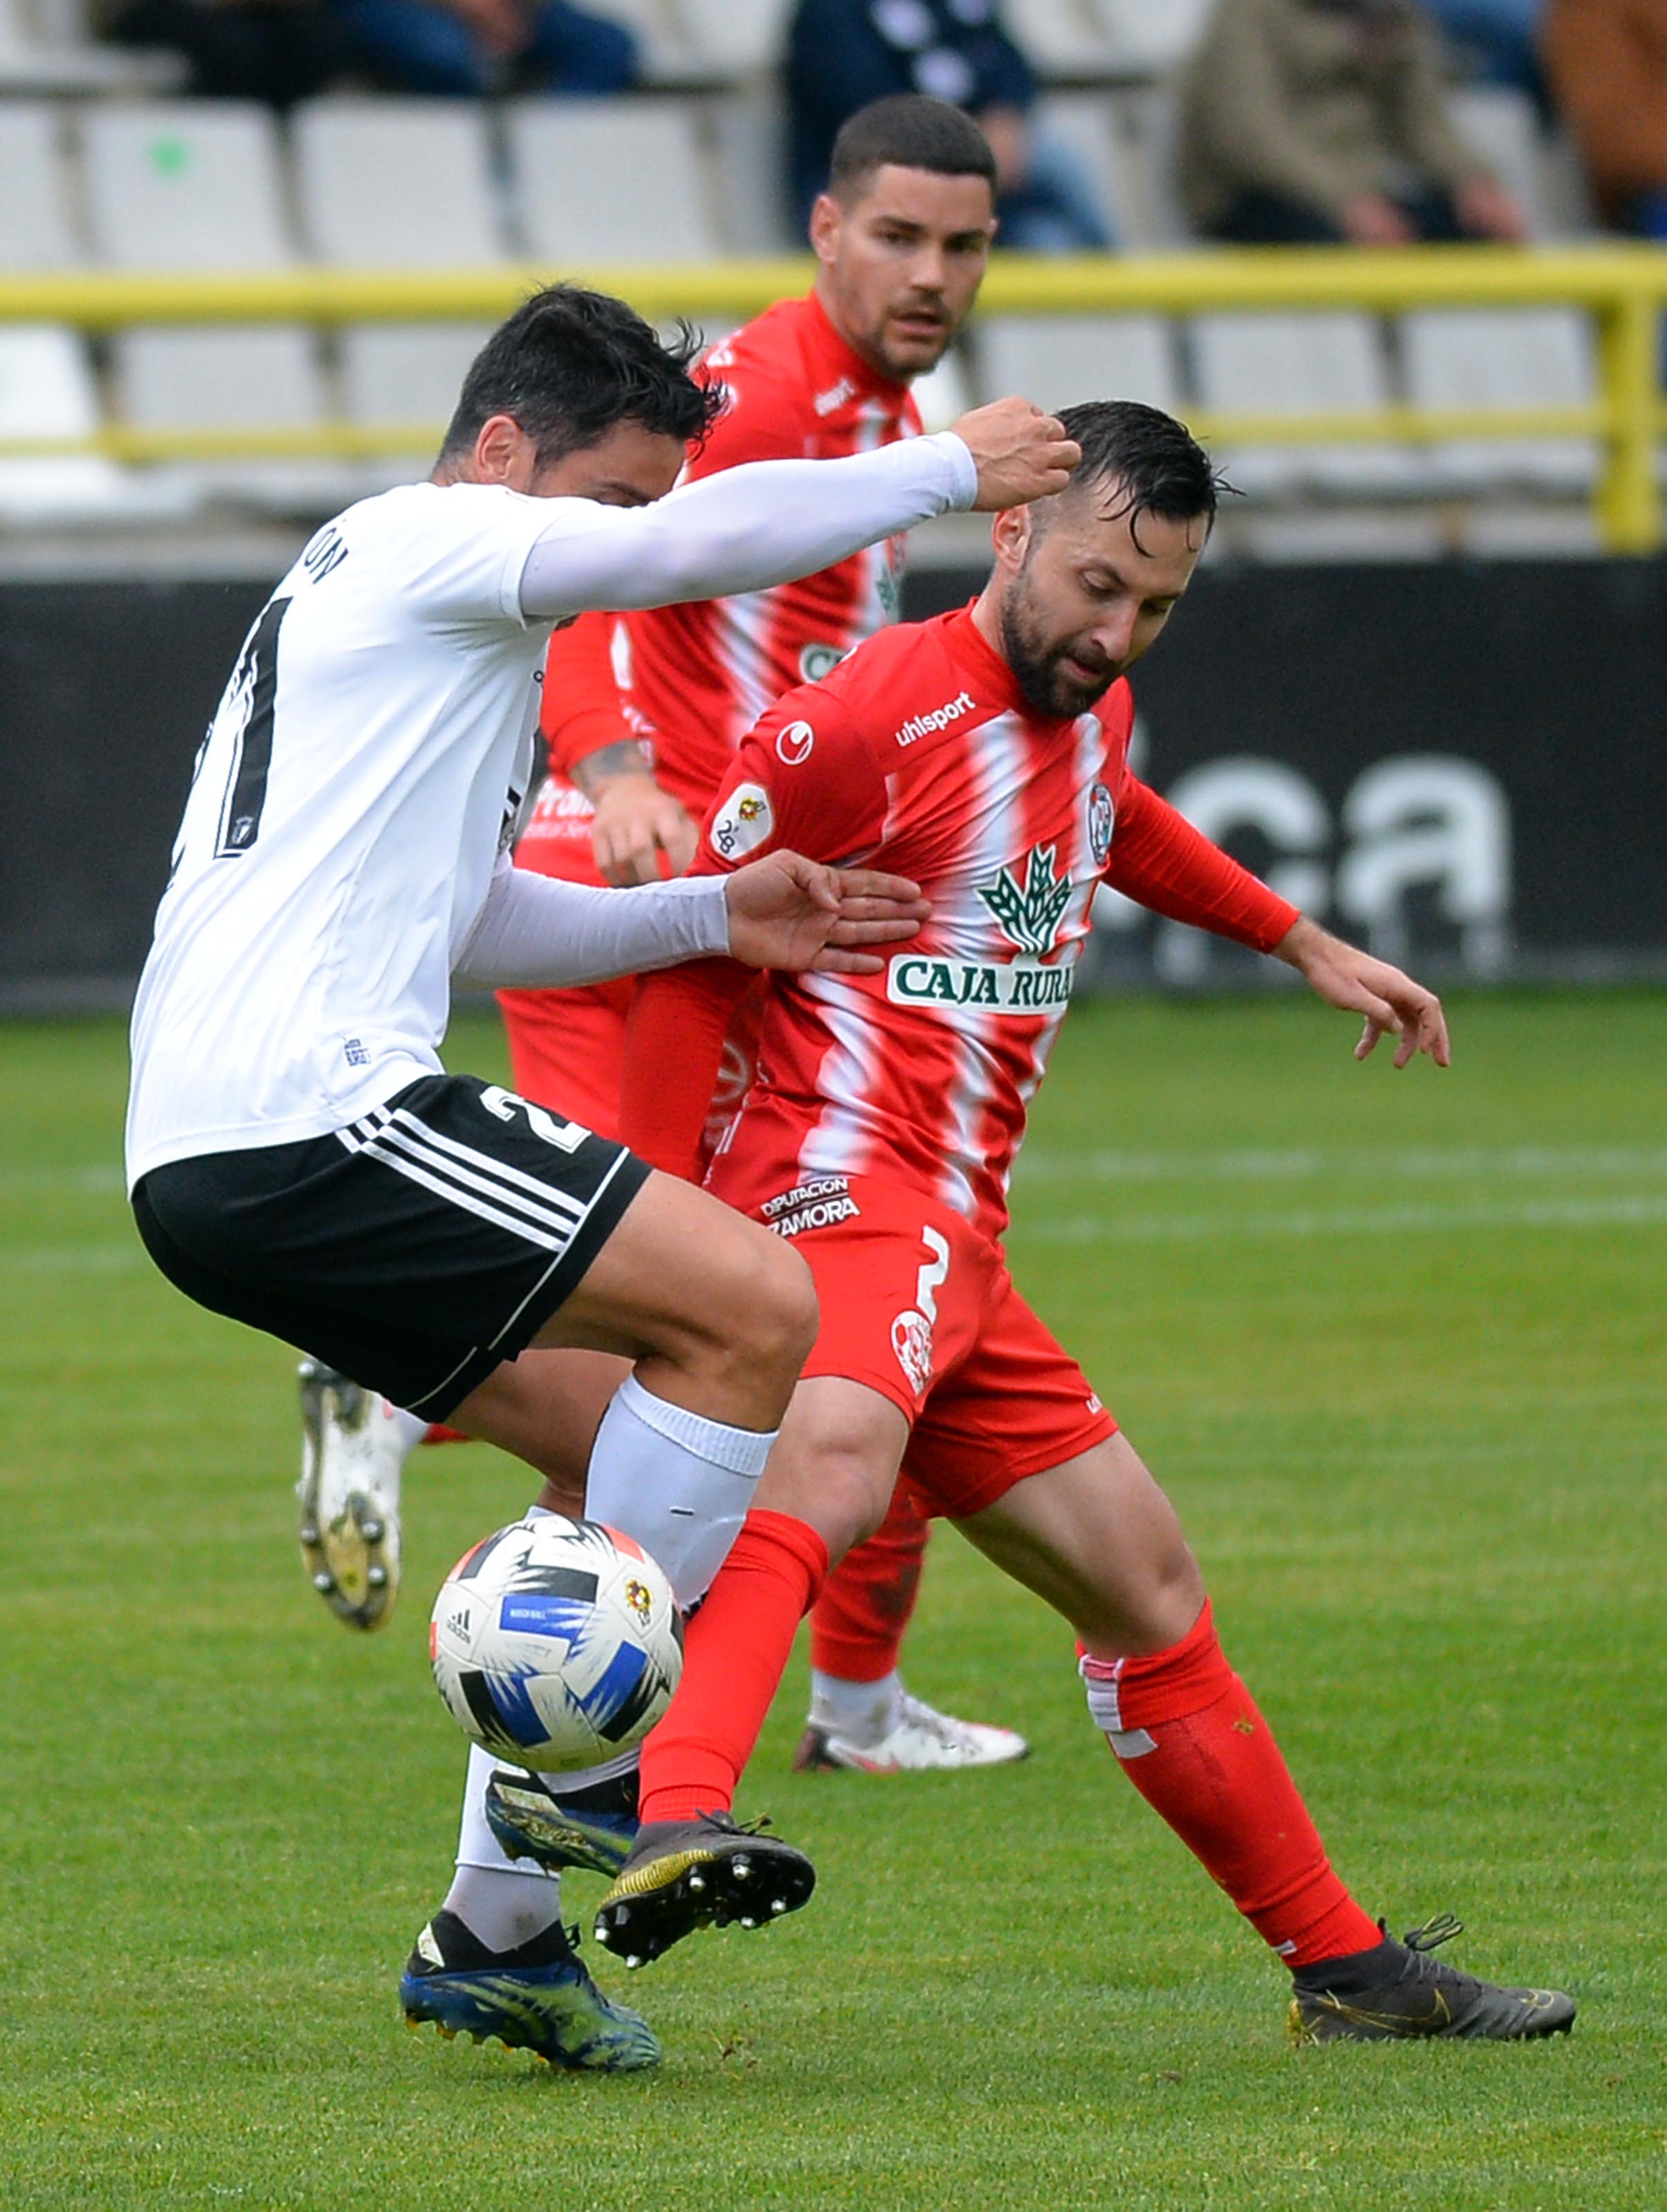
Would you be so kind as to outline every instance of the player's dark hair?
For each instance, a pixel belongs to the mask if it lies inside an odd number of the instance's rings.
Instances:
[[[1124,496],[1112,515],[1128,516],[1137,545],[1140,518],[1149,514],[1171,521],[1213,523],[1221,494],[1231,489],[1208,455],[1179,422],[1164,411],[1137,402],[1119,400],[1085,403],[1059,410],[1059,418],[1070,438],[1080,446],[1082,456],[1068,489],[1115,485]]]
[[[846,119],[835,137],[830,160],[828,191],[848,204],[879,167],[890,165],[949,176],[977,175],[985,178],[994,196],[997,177],[996,159],[983,133],[967,114],[949,102],[924,94],[904,94],[883,97],[861,108]]]
[[[595,444],[619,422],[631,422],[685,443],[704,438],[724,401],[721,389],[696,383],[689,370],[701,341],[686,325],[667,343],[627,305],[611,295],[558,283],[537,292],[495,331],[470,365],[441,449],[442,460],[470,451],[482,425],[494,415],[509,415],[534,443],[541,466]]]

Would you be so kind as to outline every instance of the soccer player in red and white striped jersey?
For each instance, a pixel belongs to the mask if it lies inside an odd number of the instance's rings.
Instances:
[[[1212,845],[1130,772],[1128,668],[1154,641],[1193,572],[1216,501],[1209,459],[1169,416],[1129,403],[1101,403],[1064,413],[1083,459],[1064,494],[995,522],[995,574],[972,608],[872,639],[820,686],[788,694],[745,740],[706,825],[696,871],[723,872],[779,846],[907,874],[933,905],[921,933],[870,976],[773,976],[766,982],[756,1079],[706,1173],[707,1188],[793,1243],[815,1279],[821,1324],[749,1516],[689,1628],[683,1682],[641,1757],[640,1832],[597,1919],[603,1942],[641,1960],[712,1920],[756,1924],[806,1901],[815,1873],[782,1839],[737,1830],[726,1814],[805,1607],[840,1553],[880,1519],[900,1468],[928,1510],[952,1516],[997,1565],[1053,1603],[1076,1630],[1089,1707],[1123,1769],[1294,1974],[1291,2026],[1301,2037],[1541,2036],[1572,2025],[1573,2003],[1555,1991],[1493,1988],[1430,1957],[1445,1921],[1398,1942],[1361,1908],[1334,1870],[1265,1721],[1221,1650],[1201,1574],[1170,1504],[1082,1372],[1016,1291],[1002,1253],[1009,1176],[1103,880],[1166,916],[1204,927],[1289,962],[1329,1003],[1365,1016],[1360,1056],[1393,1031],[1396,1064],[1449,1055],[1440,1004],[1409,976],[1329,935]],[[720,959],[645,980],[633,1011],[623,1097],[626,1138],[656,1164],[690,1175],[738,975]]]
[[[688,867],[697,828],[748,730],[782,693],[822,677],[897,615],[905,541],[898,537],[803,579],[766,591],[618,617],[589,615],[551,642],[542,717],[552,769],[517,848],[517,865],[571,881],[631,883]],[[819,276],[809,295],[779,301],[707,353],[702,373],[723,383],[729,402],[709,437],[688,461],[686,479],[708,477],[745,462],[791,456],[837,458],[919,434],[912,380],[936,366],[972,308],[993,234],[993,160],[977,125],[947,102],[910,94],[876,102],[849,120],[835,145],[831,180],[812,217]],[[899,1651],[917,1595],[928,1529],[902,1488],[884,1524],[833,1577],[812,1618],[812,1709],[797,1763],[873,1771],[989,1764],[1023,1754],[1025,1741],[1011,1730],[959,1720],[907,1695],[898,1671]],[[517,1088],[602,1133],[616,1133],[625,1022],[634,986],[627,980],[584,989],[500,994]],[[751,1024],[745,1007],[736,1010],[712,1126],[714,1139],[750,1077]]]

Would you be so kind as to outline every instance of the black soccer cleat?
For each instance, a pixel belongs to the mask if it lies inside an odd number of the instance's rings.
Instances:
[[[1577,2007],[1568,1996],[1555,1990],[1491,1985],[1432,1957],[1434,1948],[1462,1932],[1463,1923],[1445,1913],[1397,1942],[1379,1921],[1385,1941],[1367,1950],[1296,1971],[1288,2021],[1289,2033],[1296,2042],[1438,2038],[1505,2040],[1535,2039],[1572,2030]]]
[[[634,1968],[658,1958],[678,1941],[700,1927],[736,1923],[750,1929],[803,1906],[815,1887],[815,1868],[804,1854],[782,1840],[761,1833],[764,1821],[738,1825],[729,1814],[713,1812],[686,1820],[648,1823],[641,1828],[633,1850],[598,1908],[595,1928],[597,1941]]]

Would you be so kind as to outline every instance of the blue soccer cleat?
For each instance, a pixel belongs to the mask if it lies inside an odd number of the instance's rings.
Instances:
[[[454,1914],[443,1909],[421,1932],[402,1977],[400,1992],[405,2019],[413,2029],[430,2023],[446,2039],[464,2033],[480,2042],[494,2038],[511,2049],[525,2049],[555,2069],[603,2072],[639,2070],[657,2065],[662,2054],[657,2039],[638,2013],[609,2002],[577,1956],[572,1941],[558,1924],[511,1952],[489,1952]]]

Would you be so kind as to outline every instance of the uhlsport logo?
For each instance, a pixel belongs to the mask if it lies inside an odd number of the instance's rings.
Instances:
[[[894,741],[900,748],[911,745],[921,738],[945,728],[973,710],[976,703],[970,691],[963,690],[955,697],[939,707],[908,719],[894,732]]]
[[[978,886],[979,893],[1003,933],[1018,950],[1040,958],[1052,951],[1073,890],[1069,877],[1060,879],[1056,872],[1057,847],[1050,845],[1034,848],[1027,857],[1023,885],[1010,868],[1003,867],[994,884]]]
[[[732,792],[714,819],[708,837],[712,848],[724,860],[733,860],[757,849],[769,840],[774,826],[768,795],[761,785],[743,782]]]
[[[777,734],[774,749],[779,758],[787,766],[801,766],[810,756],[815,742],[815,733],[810,723],[801,720],[786,724]]]

